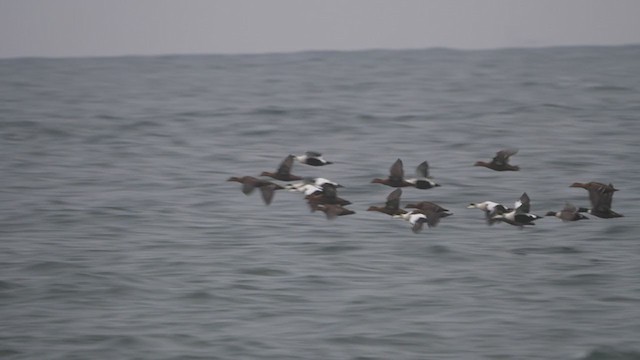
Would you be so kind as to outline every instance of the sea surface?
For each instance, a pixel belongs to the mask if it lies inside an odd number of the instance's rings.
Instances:
[[[640,359],[640,46],[617,47],[574,47],[464,51],[444,49],[269,54],[0,60],[0,359],[323,359],[580,359]],[[226,179],[275,170],[288,154],[302,155],[307,150],[319,151],[333,164],[319,168],[297,163],[291,169],[295,175],[328,178],[345,186],[338,191],[356,213],[328,221],[322,212],[311,212],[301,193],[279,190],[268,207],[257,192],[245,197],[239,184]],[[487,226],[482,211],[466,208],[469,203],[491,200],[510,205],[526,191],[534,214],[560,210],[566,202],[589,207],[587,191],[568,185],[589,180],[615,184],[613,209],[626,217],[566,223],[548,216],[523,229],[503,223]],[[430,199],[455,213],[415,235],[407,222],[365,209],[382,204],[393,189],[370,181],[387,175],[392,162],[402,158],[408,178],[425,159],[439,188],[425,190],[404,187],[401,204]],[[489,161],[502,148],[519,148],[510,161],[522,169],[517,172],[497,172],[472,165],[479,160]]]

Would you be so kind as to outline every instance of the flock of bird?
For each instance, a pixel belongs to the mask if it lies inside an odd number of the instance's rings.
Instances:
[[[356,213],[346,207],[352,203],[338,196],[338,190],[342,185],[324,178],[314,178],[295,176],[291,172],[294,161],[313,166],[325,166],[333,163],[324,159],[320,153],[309,151],[302,155],[288,155],[282,162],[276,172],[262,172],[260,176],[290,183],[281,185],[266,179],[249,176],[231,177],[227,180],[242,183],[242,191],[246,196],[258,188],[266,205],[270,204],[276,190],[286,189],[303,193],[312,212],[323,211],[329,219]],[[440,186],[429,175],[429,167],[426,160],[416,167],[416,178],[405,178],[402,160],[398,159],[391,165],[387,178],[374,178],[371,182],[397,188],[387,196],[384,206],[371,206],[366,210],[378,212],[408,221],[414,234],[420,232],[426,222],[428,227],[435,227],[442,218],[453,215],[450,211],[433,202],[425,201],[400,207],[400,200],[402,193],[401,187],[413,187],[419,189],[428,189]],[[576,221],[589,218],[584,213],[603,218],[612,218],[624,216],[611,210],[613,192],[618,191],[613,185],[596,182],[581,183],[577,182],[569,186],[583,188],[588,191],[591,208],[577,207],[567,202],[563,210],[547,212],[545,216],[553,216],[565,221]],[[527,225],[535,225],[535,221],[543,217],[530,213],[530,197],[524,192],[512,208],[493,201],[469,204],[466,208],[476,208],[482,210],[489,225],[499,222],[504,222],[521,228]],[[519,171],[519,166],[509,164],[509,158],[517,153],[518,149],[505,149],[497,152],[490,162],[478,161],[473,165],[484,167],[496,171]]]

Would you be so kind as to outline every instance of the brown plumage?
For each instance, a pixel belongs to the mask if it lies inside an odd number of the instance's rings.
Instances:
[[[577,182],[569,186],[572,187],[577,187],[585,189],[588,191],[591,205],[590,209],[581,207],[577,210],[580,212],[585,212],[601,218],[610,218],[623,217],[623,215],[611,210],[612,197],[615,191],[619,191],[611,183],[608,185],[597,182],[581,183]]]
[[[519,151],[516,149],[505,149],[497,152],[495,156],[492,161],[488,163],[483,161],[477,161],[473,166],[480,166],[488,168],[497,171],[518,171],[520,166],[509,165],[509,158],[514,155]]]
[[[285,181],[289,181],[302,180],[302,177],[296,176],[291,174],[291,168],[293,164],[295,157],[294,155],[288,155],[282,162],[279,167],[275,173],[269,172],[265,172],[267,171],[262,172],[260,176],[266,176],[271,177],[278,180]]]
[[[378,183],[389,186],[394,187],[403,187],[414,186],[414,184],[409,183],[404,179],[404,175],[403,164],[401,159],[397,159],[394,163],[389,170],[389,176],[384,179],[378,178],[374,178],[370,183]]]
[[[244,176],[242,177],[231,177],[226,181],[231,181],[238,182],[242,184],[242,191],[245,195],[249,195],[253,192],[255,188],[260,188],[262,197],[266,205],[270,204],[273,198],[275,190],[284,189],[284,187],[269,181],[260,179],[250,176]]]
[[[355,212],[351,210],[347,209],[340,205],[334,204],[313,204],[313,211],[318,210],[323,211],[328,219],[333,219],[337,217],[337,216],[341,216],[355,214]]]
[[[407,212],[399,207],[400,202],[400,198],[402,191],[399,187],[397,189],[391,192],[388,196],[384,207],[370,206],[366,211],[375,211],[383,213],[389,215],[393,216],[394,215],[399,215]]]
[[[422,211],[426,213],[439,213],[441,217],[446,217],[454,214],[448,210],[435,203],[427,201],[423,201],[418,203],[411,203],[404,206],[407,208],[414,208]]]

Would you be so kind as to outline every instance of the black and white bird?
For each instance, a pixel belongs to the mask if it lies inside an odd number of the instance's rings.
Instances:
[[[543,217],[530,213],[530,200],[529,196],[525,192],[515,204],[514,209],[508,212],[497,214],[492,216],[491,219],[505,222],[511,225],[520,227],[521,228],[525,225],[535,225],[534,221]]]
[[[316,152],[312,151],[308,151],[303,155],[293,155],[295,159],[301,163],[306,164],[312,166],[322,166],[332,164],[332,162],[328,161],[323,158],[321,153]]]
[[[420,210],[414,210],[408,213],[393,215],[394,218],[398,218],[407,221],[411,224],[413,233],[417,233],[421,231],[425,223],[430,227],[435,227],[439,222],[441,217],[442,217],[441,213],[433,212],[428,212]]]
[[[416,178],[405,179],[405,181],[411,184],[415,187],[419,189],[428,189],[441,186],[433,180],[429,175],[429,166],[427,162],[428,161],[424,161],[418,165],[416,169]]]
[[[496,215],[508,212],[513,210],[499,203],[491,201],[485,201],[478,203],[470,203],[466,208],[475,208],[479,209],[483,211],[488,225],[493,225],[497,220],[492,219]]]

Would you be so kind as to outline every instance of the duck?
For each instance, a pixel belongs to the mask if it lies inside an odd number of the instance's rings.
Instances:
[[[295,191],[304,193],[306,195],[318,194],[323,191],[322,186],[324,184],[330,184],[338,188],[344,187],[344,186],[332,181],[325,178],[320,178],[304,177],[301,181],[293,183],[286,184],[285,188],[291,191]]]
[[[402,192],[401,188],[398,188],[393,191],[387,196],[386,202],[384,207],[370,206],[366,211],[375,211],[389,215],[393,216],[394,215],[398,215],[403,214],[407,212],[406,210],[400,208],[400,199]]]
[[[274,195],[274,191],[277,190],[284,189],[284,187],[272,182],[265,180],[260,179],[250,176],[237,177],[233,176],[226,181],[238,182],[242,184],[242,191],[245,195],[249,195],[253,192],[255,188],[259,188],[261,192],[263,200],[267,206],[271,204]]]
[[[378,178],[374,178],[370,183],[378,183],[389,186],[394,187],[407,187],[414,186],[414,184],[407,182],[404,178],[404,173],[402,160],[398,158],[392,165],[389,170],[389,176],[384,179]]]
[[[509,158],[517,153],[519,149],[504,149],[497,152],[491,162],[477,161],[473,166],[480,166],[488,168],[497,171],[517,171],[520,169],[519,166],[509,165]]]
[[[308,151],[303,155],[298,155],[300,156],[293,155],[295,159],[301,163],[306,164],[312,166],[322,166],[326,165],[333,164],[333,162],[328,161],[323,158],[321,153],[316,152],[312,151]]]
[[[303,193],[306,196],[315,194],[319,194],[323,191],[322,188],[312,183],[293,183],[283,186],[290,191]]]
[[[322,192],[309,195],[305,197],[313,211],[314,206],[318,204],[325,204],[340,205],[342,206],[351,204],[351,202],[345,199],[338,197],[337,192],[337,187],[332,184],[326,183],[321,186]]]
[[[402,214],[393,215],[394,218],[402,219],[409,222],[412,226],[412,231],[415,233],[419,233],[422,229],[424,224],[427,223],[428,227],[433,227],[437,225],[441,217],[439,213],[431,212],[425,212],[421,210],[413,210],[413,211]]]
[[[498,213],[490,217],[492,220],[496,220],[505,222],[511,225],[521,228],[525,225],[535,225],[534,221],[543,217],[533,214],[529,213],[530,209],[530,200],[529,196],[525,192],[515,204],[514,209],[508,212]]]
[[[578,212],[585,212],[597,217],[604,218],[613,218],[622,217],[625,216],[610,209],[614,192],[620,190],[613,186],[613,184],[606,185],[602,183],[596,182],[582,183],[576,182],[569,186],[572,187],[577,187],[586,189],[588,192],[591,205],[591,209],[582,207],[578,208]]]
[[[470,203],[466,208],[476,208],[481,210],[485,213],[485,217],[488,225],[492,225],[498,220],[493,220],[493,216],[499,214],[505,213],[513,210],[499,203],[491,201],[485,201],[478,203]]]
[[[294,155],[288,155],[281,163],[279,167],[275,173],[269,172],[266,171],[262,172],[260,176],[265,176],[273,178],[278,180],[285,181],[291,181],[302,180],[303,178],[299,176],[291,175],[291,168],[293,164],[294,159]]]
[[[547,212],[545,216],[554,216],[560,219],[564,222],[575,221],[586,219],[590,219],[584,215],[579,212],[577,207],[572,204],[567,202],[562,210],[556,212],[552,211]]]
[[[323,211],[326,215],[327,219],[333,219],[338,216],[342,216],[354,214],[356,212],[346,208],[341,205],[337,204],[314,204],[312,207],[312,212],[318,210]]]
[[[437,213],[440,213],[441,217],[446,217],[454,214],[453,213],[439,205],[435,203],[427,201],[423,201],[416,203],[410,203],[404,206],[407,208],[411,208],[418,209],[424,211],[429,211]]]
[[[405,179],[405,181],[411,184],[418,189],[428,189],[441,186],[433,180],[429,175],[429,166],[427,161],[424,161],[418,165],[416,169],[416,173],[417,177],[415,178]]]

